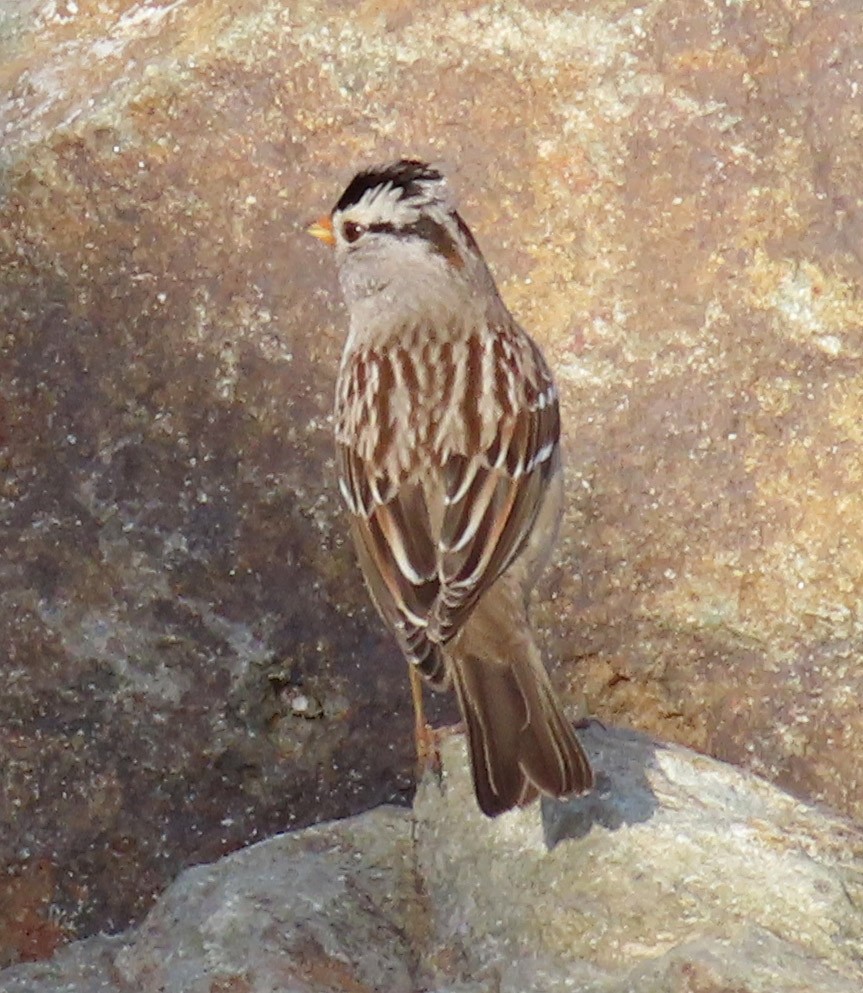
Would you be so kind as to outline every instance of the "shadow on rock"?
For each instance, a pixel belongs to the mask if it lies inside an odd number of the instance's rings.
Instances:
[[[652,763],[656,748],[661,746],[648,736],[626,729],[608,727],[593,719],[579,735],[592,761],[596,777],[595,789],[586,795],[564,800],[543,797],[541,803],[542,820],[545,843],[550,851],[563,840],[584,838],[596,824],[614,832],[622,826],[646,822],[657,808],[658,802],[644,769]]]

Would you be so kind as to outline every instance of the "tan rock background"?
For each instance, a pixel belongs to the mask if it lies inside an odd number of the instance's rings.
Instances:
[[[863,15],[856,0],[662,0],[559,3],[398,3],[33,0],[5,5],[0,18],[0,510],[2,514],[0,736],[0,962],[43,956],[64,940],[137,920],[182,865],[213,857],[266,833],[410,795],[410,705],[402,664],[367,607],[332,490],[329,409],[344,323],[330,258],[301,233],[301,223],[332,203],[356,167],[407,152],[443,160],[512,310],[545,346],[564,392],[570,503],[559,554],[537,607],[557,685],[607,722],[630,724],[750,767],[796,792],[861,817],[861,575],[863,571],[863,303],[861,297],[863,86]]]

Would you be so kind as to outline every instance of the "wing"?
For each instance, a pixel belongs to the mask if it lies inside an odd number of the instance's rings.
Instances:
[[[404,480],[398,487],[376,477],[370,464],[359,457],[355,450],[344,444],[337,443],[340,489],[351,514],[351,529],[361,568],[378,611],[396,636],[403,651],[430,679],[439,682],[444,680],[441,660],[434,644],[427,636],[428,624],[440,591],[436,542],[433,538],[428,505],[420,482]]]
[[[556,392],[550,379],[545,391],[537,400],[501,421],[492,445],[478,457],[450,456],[445,467],[446,486],[445,511],[438,548],[440,588],[432,631],[444,643],[454,636],[465,622],[477,601],[521,552],[530,534],[544,499],[548,480],[559,458],[560,419]]]
[[[548,479],[558,461],[560,424],[557,395],[551,376],[537,347],[525,336],[530,376],[519,375],[520,369],[509,374],[510,402],[499,404],[494,423],[483,435],[493,440],[475,453],[465,452],[465,445],[443,446],[425,460],[412,460],[411,470],[394,480],[342,439],[337,444],[340,489],[351,513],[353,536],[364,575],[377,608],[407,655],[434,684],[445,680],[439,647],[455,636],[467,620],[477,601],[522,551],[542,504]],[[476,395],[473,399],[478,409],[484,398]]]

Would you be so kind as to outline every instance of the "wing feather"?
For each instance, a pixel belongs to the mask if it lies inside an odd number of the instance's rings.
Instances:
[[[513,390],[517,402],[501,413],[488,443],[476,454],[460,448],[438,451],[429,462],[414,460],[404,467],[399,478],[386,476],[342,437],[337,445],[339,484],[352,517],[352,529],[362,567],[374,601],[408,657],[434,682],[444,679],[439,648],[459,632],[479,599],[522,551],[542,505],[546,483],[558,457],[559,411],[553,383],[538,348],[527,338],[533,376],[526,384],[512,376],[521,392]]]
[[[464,623],[479,598],[506,569],[522,550],[542,504],[546,481],[551,469],[550,455],[558,449],[559,419],[555,402],[552,416],[545,416],[549,409],[522,409],[510,424],[502,424],[495,440],[483,457],[484,468],[471,467],[476,480],[482,478],[493,487],[471,541],[463,545],[460,529],[464,520],[472,519],[462,508],[449,507],[444,517],[441,541],[452,550],[442,558],[440,573],[442,590],[435,619],[444,641],[453,636]],[[545,447],[549,456],[538,457]],[[468,490],[463,498],[469,501],[471,494]]]

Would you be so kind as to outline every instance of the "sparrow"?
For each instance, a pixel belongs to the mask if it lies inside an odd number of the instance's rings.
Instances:
[[[425,731],[421,687],[454,688],[465,726],[475,792],[479,808],[490,817],[532,801],[540,792],[557,798],[587,792],[594,784],[590,763],[551,685],[531,630],[527,602],[556,540],[563,504],[559,400],[553,377],[540,348],[509,313],[473,235],[458,212],[443,172],[421,160],[405,158],[355,175],[330,212],[308,227],[308,232],[332,248],[350,321],[337,380],[334,419],[338,480],[359,562],[374,604],[409,662],[419,747]]]

